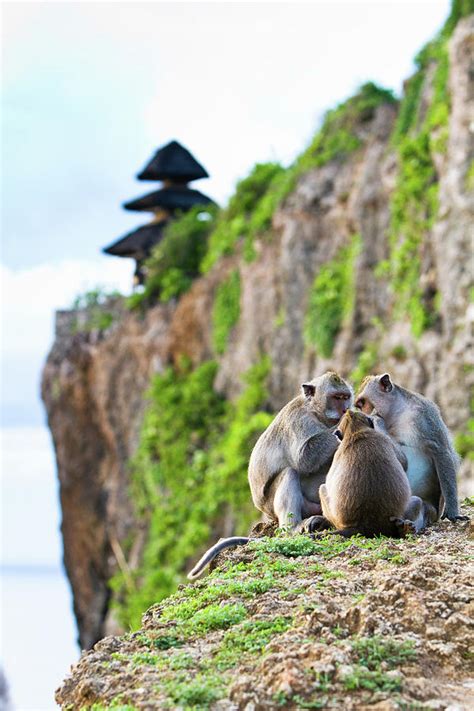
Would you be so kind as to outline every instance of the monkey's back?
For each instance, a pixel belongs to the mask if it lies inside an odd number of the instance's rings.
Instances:
[[[357,528],[366,534],[391,533],[390,517],[402,517],[410,499],[410,489],[407,477],[395,454],[393,447],[388,437],[374,431],[364,431],[351,438],[347,444],[343,441],[337,452],[327,476],[326,483],[332,515],[332,521],[337,528]]]

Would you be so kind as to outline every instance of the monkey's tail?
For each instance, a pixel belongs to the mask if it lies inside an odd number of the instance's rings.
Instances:
[[[192,580],[198,577],[209,563],[222,551],[227,548],[247,544],[251,539],[247,537],[230,537],[220,541],[207,550],[191,571],[187,575],[188,579]]]

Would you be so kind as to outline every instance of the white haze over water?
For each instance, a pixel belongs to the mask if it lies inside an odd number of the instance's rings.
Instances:
[[[61,566],[62,551],[59,531],[60,519],[57,481],[52,447],[49,432],[45,427],[31,428],[5,428],[1,430],[2,465],[1,470],[1,635],[0,662],[5,672],[13,706],[20,711],[46,711],[57,708],[54,699],[54,691],[79,655],[76,639],[77,633],[72,611],[71,593]]]

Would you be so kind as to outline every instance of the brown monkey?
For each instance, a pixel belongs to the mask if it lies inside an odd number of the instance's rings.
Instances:
[[[418,529],[430,524],[441,517],[454,521],[467,519],[459,514],[456,476],[459,465],[459,458],[454,450],[449,432],[436,405],[418,393],[412,392],[392,382],[389,373],[367,377],[363,382],[356,400],[356,406],[368,415],[375,411],[383,420],[378,419],[379,424],[403,450],[408,460],[407,474],[413,494],[422,500],[422,505],[407,513],[408,518],[415,520]]]
[[[254,504],[269,519],[277,522],[280,527],[287,527],[295,531],[311,531],[314,525],[319,528],[321,509],[318,491],[324,480],[340,441],[335,434],[336,424],[353,403],[352,388],[334,372],[328,372],[323,375],[303,384],[301,394],[289,402],[279,413],[257,441],[250,458],[248,473],[250,487]],[[211,560],[224,548],[246,543],[251,539],[237,537],[224,539],[208,550],[188,575],[191,579],[197,577]]]
[[[342,419],[339,427],[342,437],[342,441],[335,455],[325,483],[319,489],[323,515],[336,528],[338,533],[348,536],[358,533],[366,536],[383,535],[403,535],[407,531],[414,531],[416,527],[410,522],[405,520],[405,511],[410,507],[410,488],[407,477],[394,445],[387,435],[375,431],[372,419],[361,412],[348,411]]]

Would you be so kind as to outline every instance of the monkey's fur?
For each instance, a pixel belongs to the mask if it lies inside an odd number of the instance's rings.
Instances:
[[[258,440],[251,454],[248,475],[254,505],[271,520],[277,520],[279,527],[288,526],[292,529],[311,530],[311,517],[320,514],[319,487],[324,481],[340,441],[335,434],[335,428],[341,417],[352,404],[353,396],[350,386],[333,371],[302,385],[302,394],[290,401],[280,412]]]
[[[353,402],[352,388],[335,372],[328,372],[302,385],[302,393],[287,404],[279,413],[257,441],[250,458],[248,473],[250,487],[254,504],[267,518],[295,531],[312,531],[312,522],[320,519],[321,509],[318,492],[324,480],[340,441],[335,434],[336,425]],[[249,538],[229,538],[221,541],[208,550],[188,575],[190,579],[197,577],[211,560],[223,549],[235,545],[240,545],[248,542]]]
[[[339,428],[342,435],[342,441],[335,455],[325,483],[319,489],[323,515],[341,534],[349,536],[358,533],[366,536],[383,535],[402,535],[407,530],[414,530],[414,526],[404,518],[410,503],[410,488],[407,477],[395,447],[388,435],[375,431],[372,419],[361,412],[348,411],[342,419]]]
[[[370,415],[374,410],[383,420],[385,430],[402,448],[408,460],[407,474],[413,494],[423,500],[422,510],[410,512],[409,518],[414,518],[418,529],[432,523],[441,517],[447,518],[451,521],[466,520],[459,512],[456,477],[460,459],[454,450],[449,432],[436,405],[425,397],[393,383],[389,373],[367,377],[363,382],[356,399],[356,407]]]

